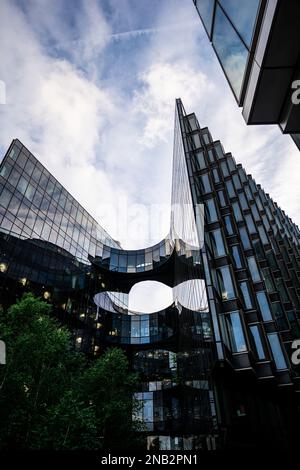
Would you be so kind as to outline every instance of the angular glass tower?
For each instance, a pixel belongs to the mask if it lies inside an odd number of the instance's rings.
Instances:
[[[140,373],[140,383],[135,395],[142,401],[141,414],[134,419],[144,419],[148,449],[192,449],[254,447],[273,445],[283,448],[296,443],[296,431],[299,418],[299,370],[290,362],[292,341],[300,337],[299,321],[300,303],[300,274],[299,229],[232,157],[230,153],[225,153],[219,141],[213,141],[207,128],[201,128],[194,114],[186,115],[181,100],[176,100],[172,200],[169,235],[155,246],[139,250],[123,250],[17,139],[13,141],[0,167],[0,271],[1,305],[6,308],[25,291],[31,291],[53,304],[55,316],[72,328],[75,346],[92,357],[97,357],[107,346],[121,347],[127,353],[132,369]],[[157,280],[173,288],[174,302],[162,311],[151,313],[129,311],[127,302],[132,286],[144,280]]]
[[[290,134],[300,150],[300,106],[292,102],[292,95],[300,82],[293,84],[300,78],[299,69],[300,50],[299,37],[300,5],[299,1],[274,0],[270,1],[262,0],[193,0],[209,39],[239,106],[243,108],[242,113],[247,124],[279,124],[283,133]]]
[[[221,143],[213,140],[208,129],[200,127],[195,114],[186,115],[181,101],[177,99],[176,108],[179,121],[192,198],[195,209],[197,204],[202,203],[205,209],[205,242],[201,250],[201,255],[214,339],[216,359],[212,371],[213,382],[215,387],[219,421],[219,429],[226,429],[223,445],[242,446],[247,442],[255,446],[274,445],[286,445],[287,441],[296,443],[296,421],[299,417],[299,367],[290,363],[291,345],[294,339],[299,339],[300,275],[299,229],[251,176],[247,174],[241,165],[237,164],[230,153],[225,153]]]

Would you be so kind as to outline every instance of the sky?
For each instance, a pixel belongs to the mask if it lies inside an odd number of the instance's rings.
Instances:
[[[298,182],[300,171],[299,153],[289,136],[283,136],[277,126],[246,126],[204,31],[192,0],[0,0],[0,39],[1,49],[0,78],[6,85],[6,104],[0,105],[0,155],[3,156],[13,138],[19,138],[29,149],[124,248],[141,248],[156,243],[166,235],[169,225],[175,99],[181,97],[187,112],[195,112],[201,125],[209,127],[214,139],[220,139],[226,151],[231,151],[237,162],[242,164],[294,221],[299,224],[300,186]]]

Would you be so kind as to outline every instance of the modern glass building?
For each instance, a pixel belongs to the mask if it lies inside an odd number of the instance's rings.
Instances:
[[[230,153],[225,153],[221,143],[213,140],[207,128],[201,128],[194,114],[186,115],[181,100],[176,100],[171,218],[169,235],[155,246],[139,250],[123,250],[97,223],[18,140],[13,141],[0,166],[0,269],[1,305],[6,308],[25,291],[31,290],[53,304],[55,314],[72,328],[75,346],[95,358],[107,347],[116,346],[125,350],[133,370],[141,374],[136,396],[142,403],[140,414],[133,419],[144,419],[147,449],[202,449],[276,446],[284,448],[296,444],[299,418],[299,369],[290,362],[292,341],[300,336],[299,320],[300,304],[300,233],[298,228],[233,158]],[[163,310],[153,313],[129,311],[127,302],[132,286],[147,279],[162,282],[173,289],[174,302]]]
[[[300,54],[299,36],[300,4],[297,0],[242,0],[193,0],[209,39],[239,106],[243,108],[243,115],[247,124],[279,124],[283,133],[291,134],[296,144],[300,150],[300,106],[293,103],[291,97],[297,87],[292,83],[300,78],[299,66]]]

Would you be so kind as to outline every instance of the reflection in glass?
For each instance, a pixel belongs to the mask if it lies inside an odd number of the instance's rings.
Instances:
[[[221,322],[223,329],[224,342],[230,348],[232,352],[236,353],[237,352],[242,352],[247,350],[245,339],[240,318],[238,311],[227,314],[221,315]]]
[[[244,249],[246,250],[251,248],[250,240],[246,229],[245,227],[240,227],[239,230],[242,243]]]
[[[255,257],[252,256],[247,258],[248,265],[252,280],[254,281],[252,282],[257,282],[261,280],[261,277],[258,268],[255,258]]]
[[[218,217],[214,200],[213,198],[204,201],[205,205],[205,210],[207,218],[207,220],[209,223],[214,222],[218,220]]]
[[[218,257],[221,256],[225,256],[225,254],[226,254],[223,240],[221,231],[222,230],[218,229],[213,231],[209,233],[211,241],[211,242],[214,254],[214,256]]]
[[[245,46],[235,31],[227,18],[218,5],[216,11],[216,15],[213,36],[213,44],[220,61],[237,99],[239,99],[244,74],[248,56],[248,52]]]
[[[234,262],[236,269],[240,269],[242,268],[242,264],[241,260],[240,253],[238,245],[235,245],[231,247],[233,259],[234,259]]]
[[[226,233],[229,236],[233,235],[234,233],[230,215],[228,215],[224,217],[224,218]]]
[[[233,210],[236,221],[238,222],[243,220],[240,208],[238,202],[233,202],[232,205]]]
[[[268,334],[268,338],[272,353],[275,363],[277,369],[279,370],[286,369],[287,365],[284,357],[279,339],[277,333],[270,333],[272,334]]]
[[[240,283],[240,287],[242,292],[244,303],[245,309],[251,309],[253,308],[251,299],[250,295],[247,281]]]
[[[266,292],[257,292],[256,295],[260,310],[262,317],[264,321],[272,321],[273,319],[270,309],[266,294],[264,293]]]
[[[252,37],[257,13],[260,1],[258,0],[243,0],[238,2],[235,0],[220,0],[221,5],[223,7],[245,42],[249,48],[250,46]]]
[[[286,317],[280,302],[272,302],[271,304],[271,308],[273,315],[274,319],[275,318],[277,326],[279,330],[287,330],[289,329]]]
[[[209,35],[211,34],[211,32],[212,21],[214,6],[214,0],[197,0],[196,5],[196,7],[199,13]]]
[[[216,270],[222,297],[223,300],[227,300],[232,299],[236,297],[234,289],[230,271],[229,266],[224,266],[222,267],[221,267]]]
[[[256,349],[258,357],[259,360],[263,360],[265,359],[265,355],[263,346],[260,334],[258,325],[252,325],[251,327],[250,325],[250,330]]]

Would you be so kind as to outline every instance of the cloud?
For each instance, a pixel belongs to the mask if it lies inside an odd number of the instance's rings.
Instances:
[[[139,77],[143,84],[140,91],[135,94],[134,105],[136,112],[141,114],[145,119],[144,129],[141,138],[145,145],[151,147],[155,145],[157,141],[165,141],[170,140],[170,132],[173,132],[174,118],[174,98],[181,97],[186,106],[191,108],[195,100],[200,100],[214,87],[209,82],[207,78],[202,72],[195,69],[192,65],[182,61],[175,63],[164,61],[154,63],[145,71],[141,73]]]
[[[139,248],[156,243],[167,234],[169,226],[168,206],[170,202],[175,98],[181,97],[187,112],[195,112],[202,126],[208,126],[214,138],[222,141],[226,151],[231,151],[235,157],[271,195],[294,221],[300,223],[299,209],[300,191],[298,180],[300,169],[299,153],[289,137],[282,135],[276,126],[246,126],[191,1],[171,0],[146,2],[124,0],[90,1],[38,0],[1,0],[0,31],[1,50],[0,79],[5,83],[7,104],[1,106],[0,148],[3,154],[13,138],[18,137],[114,238],[119,239],[125,248]],[[144,311],[149,306],[146,295]],[[162,299],[165,295],[162,290],[158,297]]]
[[[227,152],[232,152],[237,162],[242,163],[247,172],[251,174],[296,223],[300,223],[299,207],[300,195],[300,187],[296,181],[300,168],[299,152],[289,136],[281,133],[278,126],[247,126],[243,118],[228,84],[204,31],[195,9],[188,10],[185,4],[176,4],[176,9],[167,4],[166,8],[161,10],[158,29],[169,21],[178,21],[184,19],[189,25],[188,29],[180,28],[176,31],[161,30],[152,39],[145,62],[146,66],[140,76],[145,86],[136,94],[135,103],[144,118],[144,132],[143,137],[147,145],[154,145],[156,141],[171,140],[170,132],[173,125],[170,117],[173,98],[180,96],[187,112],[195,112],[202,126],[208,126],[214,138],[221,140]],[[194,18],[198,18],[198,25],[195,24]]]
[[[282,136],[276,126],[246,126],[205,34],[192,2],[171,1],[155,2],[155,8],[130,1],[88,2],[76,1],[76,7],[70,7],[70,2],[45,0],[20,2],[1,0],[1,27],[0,31],[2,50],[0,78],[6,83],[7,104],[0,107],[2,123],[0,137],[2,153],[7,148],[12,138],[17,137],[45,164],[54,175],[105,228],[127,248],[138,248],[155,243],[164,237],[168,230],[169,221],[165,211],[154,237],[150,230],[129,230],[133,226],[142,227],[144,219],[143,211],[137,209],[138,204],[145,204],[149,211],[160,213],[159,204],[166,206],[170,201],[175,97],[181,97],[188,113],[195,111],[202,126],[209,126],[214,138],[222,141],[226,151],[230,151],[294,219],[299,222],[299,206],[300,186],[295,184],[293,194],[290,190],[290,182],[295,180],[300,168],[299,153],[287,136]],[[131,210],[126,220],[124,206],[126,200]],[[103,8],[107,2],[110,6],[109,11]]]
[[[95,84],[72,62],[63,57],[57,58],[49,56],[30,27],[23,12],[10,2],[3,1],[2,6],[1,42],[7,52],[1,58],[1,73],[7,86],[7,104],[1,108],[2,120],[7,124],[0,129],[1,146],[5,150],[13,138],[18,137],[66,187],[93,215],[97,215],[97,206],[117,196],[124,197],[123,188],[115,188],[109,174],[96,165],[97,154],[104,138],[104,128],[115,113],[114,99],[109,90]],[[94,35],[90,32],[82,41],[86,49],[95,45]],[[50,13],[49,18],[49,27],[54,22]],[[14,18],[10,25],[4,18]],[[94,10],[95,18],[99,17]]]

